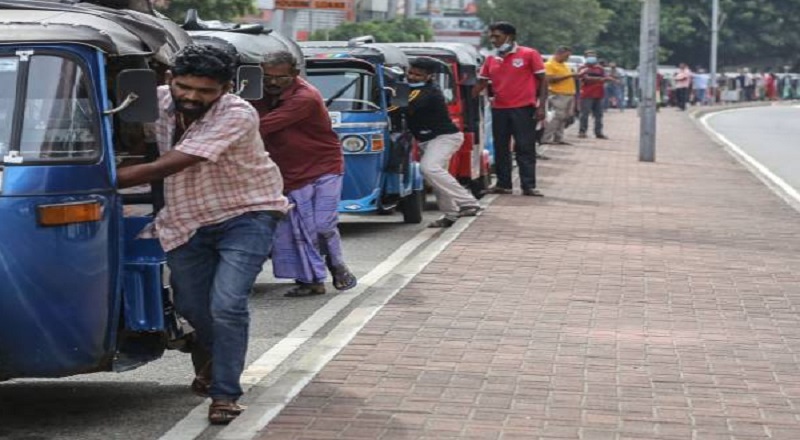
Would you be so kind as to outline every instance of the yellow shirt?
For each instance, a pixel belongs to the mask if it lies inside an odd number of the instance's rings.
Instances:
[[[565,80],[549,84],[549,90],[551,94],[566,95],[576,95],[576,86],[574,78],[565,79]],[[546,74],[548,77],[555,76],[561,76],[573,73],[568,65],[557,61],[552,57],[545,65]]]

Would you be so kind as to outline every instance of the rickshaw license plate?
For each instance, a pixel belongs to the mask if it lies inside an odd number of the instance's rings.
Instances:
[[[329,116],[333,127],[335,128],[340,126],[342,122],[342,116],[341,112],[329,112]]]

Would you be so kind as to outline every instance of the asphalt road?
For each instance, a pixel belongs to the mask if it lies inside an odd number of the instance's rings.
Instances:
[[[735,144],[759,163],[767,168],[794,189],[800,191],[800,106],[771,106],[729,111],[711,115],[707,120],[709,126]]]
[[[189,393],[188,387],[193,375],[188,355],[169,351],[162,359],[130,372],[86,375],[56,380],[37,380],[11,381],[0,384],[0,439],[27,440],[62,439],[66,440],[157,439],[204,400]],[[311,298],[283,298],[283,293],[294,285],[287,281],[277,282],[268,276],[262,276],[251,302],[251,340],[248,356],[248,363],[258,358],[332,298],[333,294]],[[401,215],[360,217],[344,216],[341,225],[346,258],[357,276],[363,276],[393,252],[424,229],[425,224],[439,215],[438,211],[427,211],[422,225],[403,225]],[[340,313],[329,325],[334,324],[344,313]],[[264,274],[271,272],[268,264]]]

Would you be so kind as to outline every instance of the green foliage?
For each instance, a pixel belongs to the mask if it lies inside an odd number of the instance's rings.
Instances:
[[[611,15],[610,11],[602,7],[599,0],[479,0],[479,16],[484,22],[509,21],[517,28],[517,39],[521,44],[537,48],[543,53],[551,53],[560,45],[570,45],[578,51],[594,45],[599,35],[605,28]]]
[[[311,36],[311,40],[348,40],[355,37],[370,35],[374,36],[377,42],[396,42],[429,41],[433,38],[433,32],[428,22],[421,19],[396,19],[388,21],[372,21],[344,23],[333,29],[315,31]]]
[[[638,63],[638,55],[641,0],[480,0],[480,17],[487,23],[504,20],[516,24],[520,43],[534,47],[545,53],[551,52],[559,45],[571,45],[578,53],[589,47],[597,48],[602,58],[613,60],[626,67],[635,68]],[[773,65],[777,68],[785,64],[800,65],[800,0],[720,0],[723,20],[720,30],[719,62],[721,66],[748,65],[752,67]],[[661,0],[661,63],[673,64],[686,62],[693,66],[708,65],[711,34],[711,0]]]
[[[201,18],[205,20],[219,20],[228,21],[240,16],[256,12],[256,9],[253,0],[165,0],[166,6],[155,6],[158,10],[177,22],[181,24],[184,20],[187,9],[197,9]]]
[[[722,19],[719,37],[719,66],[758,65],[769,65],[775,63],[797,63],[800,50],[800,0],[720,0]],[[662,62],[670,64],[686,62],[694,66],[698,65],[707,66],[709,61],[711,33],[711,1],[685,0],[661,0],[661,27],[660,31]],[[606,31],[601,36],[602,46],[610,55],[617,56],[628,66],[635,67],[638,57],[638,38],[641,4],[636,0],[600,0],[604,7],[614,13]]]

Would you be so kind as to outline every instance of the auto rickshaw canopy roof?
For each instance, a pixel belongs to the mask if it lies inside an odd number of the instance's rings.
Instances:
[[[18,43],[48,43],[52,44],[75,43],[94,47],[112,56],[152,56],[156,61],[169,65],[175,54],[183,47],[191,43],[189,35],[175,23],[165,17],[126,9],[114,9],[86,3],[69,4],[43,0],[0,0],[0,44]]]
[[[238,55],[240,64],[258,64],[262,62],[266,54],[281,51],[288,51],[297,59],[298,67],[302,72],[305,63],[303,54],[299,46],[293,41],[280,34],[265,29],[258,33],[244,33],[221,30],[208,30],[188,31],[195,43],[224,46],[234,49]]]
[[[394,43],[394,45],[402,49],[408,54],[437,57],[438,56],[448,56],[455,57],[459,65],[477,67],[481,65],[483,58],[475,48],[467,44],[451,42],[405,42],[401,43]]]
[[[319,58],[357,58],[366,60],[375,63],[380,63],[390,66],[395,66],[400,67],[404,70],[407,70],[409,63],[408,58],[404,52],[397,47],[390,44],[380,43],[371,43],[354,45],[345,41],[312,41],[299,43],[305,56],[310,59]]]

